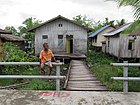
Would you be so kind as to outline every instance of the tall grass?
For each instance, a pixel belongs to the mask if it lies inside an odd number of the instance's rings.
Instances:
[[[103,84],[107,86],[108,90],[113,91],[122,91],[123,83],[122,81],[111,80],[111,77],[122,77],[123,75],[123,67],[114,67],[109,64],[112,63],[116,63],[117,61],[117,59],[115,59],[101,52],[96,52],[92,50],[89,50],[88,53],[87,62],[90,63],[91,67],[91,71],[96,75],[97,79],[101,81]],[[140,91],[140,82],[136,81],[129,81],[129,91]],[[132,77],[140,77],[140,72],[138,68],[136,67],[130,67],[129,70],[129,76]]]

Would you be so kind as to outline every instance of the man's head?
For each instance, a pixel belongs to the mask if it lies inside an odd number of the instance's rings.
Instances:
[[[44,50],[48,50],[49,46],[48,47],[48,43],[44,43],[43,46]]]

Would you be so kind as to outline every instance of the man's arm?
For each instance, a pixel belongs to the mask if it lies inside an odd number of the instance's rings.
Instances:
[[[56,57],[52,57],[54,61],[58,63],[58,61],[54,58]]]

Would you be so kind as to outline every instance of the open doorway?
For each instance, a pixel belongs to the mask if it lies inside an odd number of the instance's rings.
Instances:
[[[73,35],[66,35],[66,53],[69,53],[67,54],[73,53]]]

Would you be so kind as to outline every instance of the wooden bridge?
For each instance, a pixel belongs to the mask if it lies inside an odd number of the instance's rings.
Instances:
[[[70,66],[67,77],[66,84],[65,86],[66,90],[77,91],[106,91],[107,89],[101,82],[96,79],[95,75],[92,74],[89,70],[85,62],[78,60],[72,60],[70,64]]]

